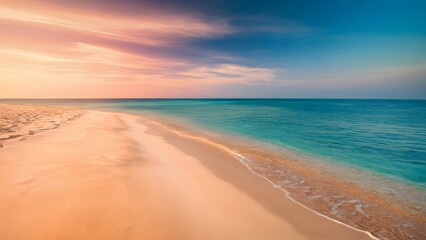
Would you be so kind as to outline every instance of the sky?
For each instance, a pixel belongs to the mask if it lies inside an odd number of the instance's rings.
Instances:
[[[162,0],[149,1],[125,0],[116,1],[50,0],[40,1],[0,0],[0,98],[395,98],[426,99],[426,1],[403,0],[399,1],[361,0],[356,1],[334,0],[324,1],[310,0],[215,0],[192,1]]]

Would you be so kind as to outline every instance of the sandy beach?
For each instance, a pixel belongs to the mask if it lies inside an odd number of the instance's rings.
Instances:
[[[136,115],[61,108],[2,105],[1,120],[2,147],[0,152],[0,239],[372,239],[367,234],[322,217],[289,200],[280,190],[272,187],[270,183],[252,173],[235,158],[217,147],[175,134]],[[20,132],[20,141],[11,140],[10,135],[18,135],[13,132]],[[10,125],[23,116],[27,119],[16,126]]]

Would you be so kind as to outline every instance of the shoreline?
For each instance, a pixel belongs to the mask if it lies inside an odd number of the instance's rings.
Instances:
[[[269,177],[261,172],[255,170],[249,163],[256,159],[263,163],[273,160],[283,161],[282,156],[266,153],[257,149],[247,151],[250,146],[243,144],[237,144],[215,138],[211,139],[209,135],[203,130],[196,128],[186,128],[186,125],[181,122],[177,125],[172,121],[164,116],[150,116],[145,114],[129,113],[143,118],[184,137],[209,144],[232,155],[253,174],[270,183],[272,187],[276,188],[283,192],[287,198],[299,205],[329,220],[346,226],[352,229],[366,233],[376,239],[382,238],[389,239],[422,239],[426,234],[423,230],[426,225],[426,217],[420,212],[408,212],[399,205],[398,199],[392,202],[370,189],[366,189],[354,183],[348,182],[338,182],[333,179],[335,173],[314,171],[316,175],[323,174],[323,176],[316,176],[316,180],[324,180],[328,183],[321,187],[336,187],[336,185],[330,185],[330,181],[339,186],[337,193],[344,194],[337,197],[344,199],[335,203],[340,210],[347,211],[342,214],[344,219],[334,216],[330,216],[329,208],[307,201],[306,196],[301,196],[300,189],[287,189],[285,185],[280,185],[280,180],[275,176]],[[314,168],[306,164],[293,166],[294,164],[287,165],[275,162],[273,164],[275,169],[268,169],[271,171],[285,167],[311,169]],[[359,213],[363,219],[359,222],[347,219],[345,215],[354,215],[354,211]],[[299,172],[294,175],[302,176],[302,181],[305,181],[306,174]],[[343,206],[348,203],[353,205],[353,212],[351,213],[352,206]],[[291,158],[284,160],[289,161],[296,160]],[[332,195],[327,190],[326,194]],[[410,207],[410,205],[405,205],[405,207]],[[360,201],[358,197],[362,197]]]
[[[65,237],[83,238],[100,237],[104,239],[133,238],[167,239],[174,238],[194,239],[207,238],[278,238],[282,237],[302,239],[323,238],[371,239],[368,235],[323,218],[293,202],[267,182],[247,170],[237,159],[207,144],[189,140],[142,122],[141,118],[129,114],[92,111],[88,110],[83,116],[52,130],[40,132],[23,141],[12,142],[0,150],[3,158],[0,164],[0,207],[4,217],[0,219],[0,237],[24,239],[30,235],[34,239],[54,239]],[[171,162],[170,155],[175,157]],[[24,219],[32,219],[31,223]],[[306,221],[313,224],[306,225]]]
[[[248,158],[236,152],[224,145],[219,144],[206,138],[200,137],[182,133],[183,132],[176,131],[175,133],[183,137],[189,138],[209,144],[214,146],[217,148],[227,152],[235,158],[253,174],[271,184],[271,187],[278,189],[283,192],[286,198],[290,200],[294,203],[315,214],[322,217],[335,223],[340,224],[353,230],[367,234],[370,238],[378,240],[379,238],[373,235],[371,232],[364,230],[356,228],[350,225],[332,218],[317,211],[311,208],[296,200],[291,196],[290,192],[274,183],[274,182],[270,180],[266,177],[257,173],[245,162]]]

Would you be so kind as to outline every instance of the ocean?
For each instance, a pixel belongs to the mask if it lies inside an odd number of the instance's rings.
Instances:
[[[288,156],[304,163],[323,167],[332,166],[342,180],[355,183],[363,187],[372,189],[374,194],[385,195],[386,199],[395,197],[394,202],[402,200],[407,202],[404,208],[422,217],[424,222],[426,205],[426,100],[361,100],[339,99],[108,99],[97,100],[25,100],[26,102],[59,105],[77,106],[86,108],[137,113],[154,116],[164,119],[176,119],[175,123],[211,132],[217,135],[236,139],[248,148],[262,148],[266,152],[273,151],[284,158]],[[341,220],[335,210],[346,204],[353,203],[355,209],[359,210],[361,217],[366,217],[365,205],[360,204],[358,198],[333,202],[329,199],[330,207],[327,211]],[[291,178],[287,177],[287,182],[283,181],[283,189],[291,188],[295,183],[287,184]],[[259,174],[265,174],[265,170],[258,168]],[[281,166],[281,173],[285,173],[286,167]],[[416,227],[411,222],[406,226]],[[6,100],[15,102],[23,100]]]
[[[172,116],[183,118],[209,129],[234,135],[238,135],[266,142],[326,160],[348,164],[381,174],[422,188],[426,188],[426,101],[386,100],[263,100],[254,99],[241,100],[133,100],[121,101],[116,105],[120,109],[145,112],[150,111]]]

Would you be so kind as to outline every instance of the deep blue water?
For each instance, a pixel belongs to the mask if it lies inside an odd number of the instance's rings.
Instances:
[[[75,105],[106,109],[119,109],[124,111],[141,112],[148,111],[186,119],[208,129],[250,138],[270,143],[285,148],[290,148],[308,155],[331,161],[336,161],[360,167],[373,172],[399,179],[409,184],[425,188],[426,184],[426,101],[420,100],[372,100],[280,99],[202,99],[171,100],[77,100],[57,101],[49,100],[49,103],[57,103]]]

